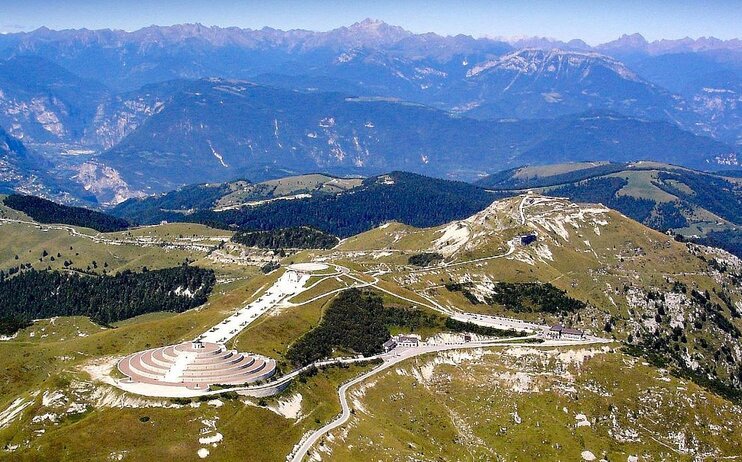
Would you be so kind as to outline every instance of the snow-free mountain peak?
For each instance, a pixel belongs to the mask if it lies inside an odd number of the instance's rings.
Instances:
[[[512,72],[529,76],[548,75],[556,80],[578,70],[585,78],[590,72],[592,67],[598,66],[608,69],[624,79],[638,82],[641,80],[638,75],[629,69],[622,63],[610,57],[594,52],[569,51],[555,48],[548,50],[537,48],[526,48],[506,54],[496,59],[484,62],[471,68],[467,73],[467,77],[473,77],[486,71],[493,72],[501,71]]]

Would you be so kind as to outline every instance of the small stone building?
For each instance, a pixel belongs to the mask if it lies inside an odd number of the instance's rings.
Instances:
[[[399,335],[396,340],[399,347],[418,347],[420,339],[416,336],[407,336]]]
[[[558,324],[551,327],[547,334],[548,337],[553,339],[572,340],[580,340],[584,339],[585,335],[583,331],[576,329],[565,327],[559,324]]]
[[[392,350],[397,347],[397,343],[395,339],[394,338],[390,338],[390,339],[383,343],[383,346],[384,352],[388,352]]]
[[[397,335],[388,340],[383,344],[383,348],[386,353],[398,347],[408,348],[413,347],[418,347],[421,339],[420,336],[413,334],[407,335]]]

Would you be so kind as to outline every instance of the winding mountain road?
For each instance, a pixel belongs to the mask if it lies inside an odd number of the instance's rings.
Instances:
[[[230,240],[231,236],[227,235],[217,236],[206,236],[197,241],[190,238],[175,238],[171,240],[166,240],[158,238],[144,237],[127,238],[123,237],[112,239],[106,236],[114,233],[106,233],[96,232],[92,234],[81,232],[75,227],[71,225],[40,223],[18,219],[4,218],[0,218],[0,223],[16,224],[20,224],[32,226],[43,231],[48,230],[67,231],[70,236],[88,239],[96,243],[118,246],[125,245],[130,245],[142,247],[153,247],[160,246],[164,244],[189,250],[195,249],[206,252],[212,249],[221,242]],[[151,228],[158,225],[149,225],[129,229],[129,231],[136,229]]]
[[[287,461],[294,462],[302,462],[312,447],[325,435],[331,431],[345,424],[349,419],[352,413],[348,403],[347,393],[350,388],[383,371],[405,360],[421,355],[451,350],[455,350],[501,346],[502,347],[524,345],[523,340],[539,338],[536,334],[524,337],[520,337],[518,342],[509,338],[458,344],[445,344],[427,345],[411,348],[394,350],[389,353],[366,359],[375,359],[380,358],[384,360],[382,364],[342,385],[338,390],[338,396],[341,407],[341,412],[337,418],[320,428],[308,434],[294,449],[287,457]],[[530,346],[541,348],[545,347],[568,346],[608,343],[608,340],[591,337],[581,341],[565,340],[546,340],[542,343],[527,344]]]

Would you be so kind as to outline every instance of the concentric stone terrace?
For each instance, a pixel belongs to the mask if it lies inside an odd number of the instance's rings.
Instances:
[[[152,385],[184,387],[195,390],[204,390],[214,384],[237,385],[251,383],[271,377],[275,372],[276,364],[274,360],[254,355],[249,355],[226,349],[222,344],[194,341],[147,350],[130,355],[119,361],[118,368],[122,373],[129,377],[129,381]]]

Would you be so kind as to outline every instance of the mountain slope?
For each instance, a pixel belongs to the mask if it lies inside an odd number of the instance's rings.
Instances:
[[[189,84],[186,80],[174,80],[161,83],[148,85],[134,91],[109,96],[99,101],[95,116],[90,124],[82,141],[87,144],[105,149],[113,147],[127,135],[143,124],[148,118],[160,110],[173,94]]]
[[[720,250],[676,242],[672,237],[652,230],[604,206],[575,204],[566,199],[529,194],[498,201],[471,217],[434,228],[418,229],[399,225],[378,228],[346,240],[335,249],[336,257],[352,252],[356,263],[366,270],[388,268],[383,280],[428,297],[444,307],[577,326],[594,333],[601,332],[632,345],[631,350],[735,399],[742,397],[742,351],[739,347],[742,304],[739,282],[742,275],[742,261]],[[587,304],[585,308],[557,311],[539,308],[537,301],[531,301],[531,310],[516,310],[512,303],[503,303],[498,296],[506,287],[528,297],[529,284],[535,282],[550,283],[570,296]],[[424,270],[410,271],[405,256],[422,252],[439,252],[445,261]],[[518,237],[528,233],[536,236],[535,242],[523,245]]]
[[[705,76],[694,81],[689,87],[693,93],[691,104],[694,111],[702,117],[699,123],[700,132],[704,132],[713,137],[728,143],[733,146],[742,146],[742,100],[742,68],[736,72],[723,71]]]
[[[493,194],[470,184],[431,178],[404,172],[393,172],[389,174],[367,178],[360,184],[353,182],[345,188],[338,188],[345,180],[327,181],[321,187],[295,188],[276,194],[278,182],[297,183],[296,179],[288,178],[254,185],[235,183],[222,185],[191,187],[159,197],[129,200],[112,209],[113,214],[133,221],[156,223],[162,220],[196,222],[224,227],[263,230],[302,226],[311,226],[331,234],[346,237],[372,228],[392,219],[418,226],[431,226],[469,215],[487,206],[494,198]],[[214,206],[220,203],[230,203],[229,194],[240,190],[240,201],[227,206]],[[179,212],[169,208],[178,203]],[[202,209],[188,210],[198,207]]]
[[[553,121],[547,136],[520,156],[519,161],[530,164],[583,161],[585,160],[627,162],[644,159],[687,166],[700,169],[716,169],[724,165],[739,165],[735,149],[706,137],[699,137],[691,133],[680,129],[673,123],[623,117],[615,113],[592,112],[566,116]],[[714,154],[707,156],[705,152]]]
[[[479,117],[494,118],[499,117],[542,118],[584,111],[593,108],[614,111],[628,115],[663,120],[680,118],[679,104],[670,93],[655,86],[644,80],[620,62],[601,54],[558,50],[523,49],[477,65],[467,72],[468,84],[475,87],[479,104],[468,113]]]
[[[735,160],[732,148],[707,138],[697,137],[668,123],[637,120],[614,114],[593,113],[540,121],[483,121],[459,117],[423,106],[374,98],[351,98],[335,93],[300,92],[256,85],[248,82],[211,79],[194,82],[179,91],[137,129],[97,160],[116,170],[132,189],[149,193],[164,191],[189,183],[223,181],[239,177],[254,177],[264,170],[325,171],[336,173],[373,174],[398,169],[436,176],[470,178],[485,171],[520,163],[558,158],[567,160],[596,159],[632,160],[646,158],[695,166],[714,166],[716,159]]]
[[[462,35],[444,37],[433,34],[416,34],[379,21],[369,20],[326,32],[295,30],[221,28],[190,24],[163,27],[153,26],[132,32],[101,30],[38,31],[0,36],[0,59],[33,56],[121,91],[133,91],[145,85],[177,79],[195,79],[213,76],[235,79],[256,79],[263,83],[291,88],[317,89],[369,96],[385,96],[418,102],[447,110],[454,110],[483,118],[512,117],[542,118],[596,109],[682,123],[685,128],[719,137],[726,142],[736,141],[737,135],[726,121],[719,121],[691,101],[696,97],[678,88],[679,82],[688,82],[699,60],[720,71],[739,61],[739,41],[707,39],[647,43],[642,37],[628,37],[595,49],[578,40],[567,43],[538,39],[505,42],[500,40],[478,39]],[[63,130],[48,123],[58,137],[80,131],[69,119]],[[45,102],[45,111],[60,117],[51,101]],[[81,93],[94,95],[97,90],[92,86]],[[99,130],[98,125],[87,128],[91,135]],[[110,136],[104,136],[105,146],[110,147]],[[624,64],[607,55],[625,59]],[[683,95],[672,94],[661,86]]]
[[[38,57],[22,56],[0,61],[0,124],[8,128],[12,134],[25,142],[78,142],[82,140],[95,116],[99,101],[106,96],[108,91],[101,83],[83,79],[52,62]]]
[[[317,249],[290,255],[282,263],[316,261],[340,265],[375,292],[387,291],[407,297],[407,302],[382,292],[385,307],[406,307],[412,314],[436,303],[445,308],[574,326],[616,340],[613,344],[549,346],[524,341],[510,346],[479,347],[427,354],[395,364],[349,392],[353,419],[316,448],[325,459],[364,460],[408,455],[412,458],[458,458],[463,448],[485,460],[498,456],[515,459],[579,459],[586,450],[610,460],[659,454],[673,460],[731,457],[739,452],[740,405],[730,401],[739,398],[740,340],[734,334],[742,325],[732,312],[740,309],[740,262],[725,253],[677,242],[601,206],[578,206],[565,200],[531,195],[496,202],[473,216],[424,230],[393,222],[348,239],[328,250]],[[205,306],[176,315],[166,313],[137,317],[104,329],[76,316],[42,320],[0,344],[0,367],[14,380],[0,383],[5,408],[23,407],[0,432],[14,458],[52,458],[63,445],[70,454],[106,458],[126,450],[126,458],[192,459],[206,446],[214,459],[242,460],[247,451],[262,461],[282,461],[304,435],[331,422],[340,413],[336,389],[376,365],[324,368],[295,381],[285,394],[266,398],[263,407],[254,399],[225,394],[209,397],[210,405],[160,399],[140,399],[105,384],[116,359],[132,351],[192,339],[263,294],[280,277],[282,269],[266,275],[214,257],[230,234],[192,225],[174,224],[141,228],[109,237],[20,223],[6,223],[2,231],[20,238],[3,240],[2,269],[31,265],[39,269],[73,257],[74,268],[113,272],[131,268],[174,266],[186,259],[216,270],[216,285]],[[323,322],[327,297],[293,308],[264,313],[234,341],[242,348],[279,359],[304,334]],[[586,304],[573,311],[547,310],[529,295],[547,283]],[[315,277],[317,290],[292,300],[295,304],[351,283],[346,272]],[[498,301],[497,291],[503,287],[536,302],[527,310]],[[411,268],[409,258],[424,251],[446,254],[440,265]],[[441,343],[463,338],[462,334],[437,333],[421,326],[414,331]],[[246,429],[263,428],[270,442],[244,438]],[[511,251],[507,241],[527,233],[536,234],[536,241],[524,246],[518,238]],[[223,441],[215,447],[198,441],[218,432]],[[300,415],[277,406],[292,401]]]
[[[310,457],[353,462],[383,459],[386,454],[407,459],[455,460],[464,452],[475,460],[586,460],[635,461],[665,456],[669,460],[689,462],[703,458],[721,460],[739,453],[742,447],[735,436],[740,430],[739,407],[685,380],[674,378],[664,370],[610,348],[574,348],[564,351],[517,346],[494,351],[446,353],[427,357],[381,372],[363,390],[352,394],[356,411],[347,425],[329,433],[324,443],[310,452]],[[436,430],[422,432],[419,428]]]
[[[102,232],[108,232],[121,231],[127,229],[129,225],[126,221],[109,215],[82,207],[74,207],[62,205],[38,197],[13,194],[4,198],[3,204],[8,207],[24,213],[39,223],[58,223],[90,228]]]
[[[15,191],[21,191],[30,193],[47,191],[50,181],[46,176],[45,171],[48,166],[42,158],[29,151],[21,141],[7,133],[4,129],[0,126],[0,193],[9,193]]]
[[[738,213],[742,208],[742,186],[737,179],[670,165],[647,162],[631,163],[597,163],[567,164],[537,167],[523,167],[499,173],[479,180],[477,184],[503,193],[509,190],[513,194],[529,189],[556,196],[563,196],[579,202],[599,202],[651,227],[664,232],[668,230],[688,236],[703,236],[713,232],[724,232],[715,239],[715,245],[737,252],[732,245],[742,228],[742,216]],[[725,236],[730,245],[724,245],[721,236]]]
[[[742,92],[742,60],[739,56],[742,51],[730,54],[708,51],[689,52],[684,52],[646,56],[642,55],[628,61],[628,64],[646,79],[683,97],[689,109],[695,113],[698,119],[696,132],[707,134],[732,145],[742,145],[742,135],[739,128],[742,117],[742,105],[740,100]]]

